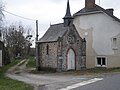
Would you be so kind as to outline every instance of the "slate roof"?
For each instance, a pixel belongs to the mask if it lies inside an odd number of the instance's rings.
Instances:
[[[50,26],[50,27],[44,35],[39,41],[40,42],[51,42],[59,40],[58,39],[58,37],[62,37],[68,29],[68,27],[64,27],[64,24],[62,23],[58,24],[55,24]]]
[[[74,17],[87,14],[93,13],[97,13],[104,12],[105,13],[120,23],[120,19],[119,19],[110,13],[105,9],[97,5],[96,4],[94,8],[88,8],[90,9],[84,8],[74,14],[73,17]]]

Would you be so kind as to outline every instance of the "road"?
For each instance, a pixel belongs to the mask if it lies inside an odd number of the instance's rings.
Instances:
[[[80,83],[65,87],[66,88],[60,89],[63,90],[120,90],[120,74],[116,74],[112,75],[104,76],[102,79],[92,83],[84,85],[83,84],[82,82]]]
[[[56,73],[40,74],[33,74],[26,72],[26,65],[28,61],[29,60],[23,60],[18,64],[9,69],[7,73],[6,72],[6,76],[8,76],[10,78],[17,80],[22,81],[29,84],[33,85],[35,87],[34,90],[120,90],[120,74],[104,75],[98,77],[94,76],[81,76],[77,75],[79,76],[69,75],[65,75],[61,73]]]

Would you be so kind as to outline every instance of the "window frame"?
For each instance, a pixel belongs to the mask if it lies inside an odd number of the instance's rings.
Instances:
[[[117,50],[118,48],[118,38],[117,37],[113,37],[112,40],[112,48],[113,50]],[[115,40],[117,41],[114,41]],[[115,45],[115,43],[116,43],[116,44]]]
[[[103,56],[96,56],[95,59],[95,66],[98,67],[107,67],[107,57]],[[101,65],[98,64],[98,59],[96,58],[101,58]],[[103,65],[102,57],[103,58],[105,58],[105,65]]]

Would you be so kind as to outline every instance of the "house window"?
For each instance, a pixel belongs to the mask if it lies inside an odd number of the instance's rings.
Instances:
[[[117,49],[117,38],[112,38],[112,47],[113,49]]]
[[[49,53],[49,45],[47,45],[46,48],[46,55],[50,54]]]
[[[97,57],[96,60],[96,66],[99,67],[106,67],[106,57]]]

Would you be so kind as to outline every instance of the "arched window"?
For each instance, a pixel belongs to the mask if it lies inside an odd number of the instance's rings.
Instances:
[[[47,45],[46,48],[46,55],[49,55],[49,45]]]

